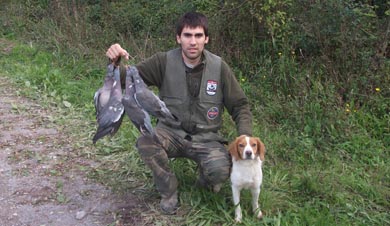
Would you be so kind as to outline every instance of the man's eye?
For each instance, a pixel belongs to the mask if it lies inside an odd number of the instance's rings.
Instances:
[[[202,38],[203,36],[203,34],[196,34],[195,37],[198,38]]]

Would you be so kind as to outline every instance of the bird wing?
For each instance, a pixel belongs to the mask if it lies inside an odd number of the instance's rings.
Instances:
[[[101,107],[100,109],[99,101],[102,90],[102,88],[100,88],[95,92],[94,97],[94,104],[95,108],[96,116],[99,114]]]
[[[108,134],[113,135],[118,131],[123,119],[123,115],[124,115],[123,113],[119,119],[119,120],[112,122],[113,123],[103,124],[99,125],[97,131],[94,136],[93,138],[93,142],[94,144],[100,139]]]
[[[105,78],[103,84],[103,86],[96,91],[94,95],[94,102],[96,114],[97,118],[101,111],[108,102],[110,97],[111,89],[113,88],[113,84],[115,80],[114,77],[114,71],[113,73],[114,68],[112,64],[107,65],[107,70]]]
[[[125,112],[132,122],[140,132],[140,133],[144,135],[148,134],[153,135],[154,131],[149,114],[138,106],[137,104],[132,104],[132,102],[136,103],[135,102],[131,96],[125,96],[122,100],[122,102],[125,108]]]
[[[125,94],[123,98],[122,99],[122,103],[125,109],[125,111],[128,116],[132,122],[140,132],[140,133],[144,135],[149,134],[153,135],[154,134],[154,130],[152,126],[150,117],[148,113],[140,107],[139,106],[134,98],[135,88],[130,75],[131,70],[127,70],[126,73],[126,81]]]
[[[148,89],[147,85],[145,84],[138,71],[136,67],[130,67],[129,69],[129,73],[132,78],[134,82],[135,89],[135,93],[134,97],[140,107],[142,108],[150,114],[158,118],[168,118],[175,119],[175,117],[174,117],[166,106],[166,105],[158,96],[154,94],[152,90]]]
[[[99,139],[109,134],[114,135],[118,130],[121,124],[123,118],[124,112],[124,107],[122,103],[122,93],[120,81],[114,81],[110,89],[109,98],[106,104],[102,107],[97,116],[98,128],[93,140],[94,143]],[[99,104],[101,98],[99,96]],[[102,96],[102,94],[99,95]],[[120,69],[115,69],[118,70]]]
[[[146,87],[142,87],[140,88],[136,87],[136,92],[134,96],[138,104],[149,113],[154,116],[158,118],[168,118],[175,119],[163,101],[159,99],[159,97]]]
[[[123,117],[124,113],[124,108],[122,104],[117,102],[115,103],[110,103],[105,106],[99,115],[97,119],[98,123],[98,126],[97,131],[93,139],[94,143],[99,139],[109,134],[114,135],[118,130],[122,122]]]

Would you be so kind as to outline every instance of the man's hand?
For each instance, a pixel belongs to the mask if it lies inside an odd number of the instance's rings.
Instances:
[[[116,44],[111,45],[109,49],[107,50],[106,55],[107,57],[111,59],[114,63],[117,62],[120,57],[124,57],[127,61],[129,59],[129,55],[127,51],[120,46],[120,45],[116,43]]]

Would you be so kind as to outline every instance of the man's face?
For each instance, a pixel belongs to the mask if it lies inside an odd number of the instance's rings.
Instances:
[[[176,36],[177,40],[177,42],[181,45],[182,49],[182,54],[185,62],[191,64],[198,64],[200,60],[202,51],[204,50],[204,46],[208,43],[209,38],[205,36],[204,29],[201,27],[192,28],[188,27],[184,27],[180,36],[178,35]]]

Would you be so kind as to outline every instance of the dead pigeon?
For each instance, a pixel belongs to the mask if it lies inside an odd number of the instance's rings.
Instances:
[[[126,82],[125,93],[122,100],[122,103],[125,109],[125,111],[128,116],[132,122],[140,132],[143,136],[148,134],[154,136],[154,131],[149,114],[146,111],[139,107],[134,98],[135,91],[135,87],[129,70],[126,70]]]
[[[124,108],[122,104],[122,91],[121,87],[120,80],[116,80],[115,78],[119,78],[119,67],[114,67],[114,81],[110,91],[110,95],[108,101],[99,112],[97,116],[98,127],[96,133],[93,138],[93,143],[95,144],[97,140],[109,134],[114,135],[118,130],[122,122],[123,117],[124,113]]]
[[[157,96],[149,89],[148,88],[140,76],[138,71],[136,67],[132,66],[128,69],[132,77],[134,82],[136,92],[134,96],[136,101],[138,105],[150,114],[158,118],[164,118],[169,119],[176,120],[176,117],[174,117],[166,106],[166,104]]]
[[[104,82],[103,86],[96,91],[94,95],[94,102],[96,113],[96,118],[98,118],[98,116],[101,111],[107,103],[110,97],[111,90],[113,86],[114,81],[115,81],[113,72],[114,68],[112,64],[107,65],[107,73]]]

